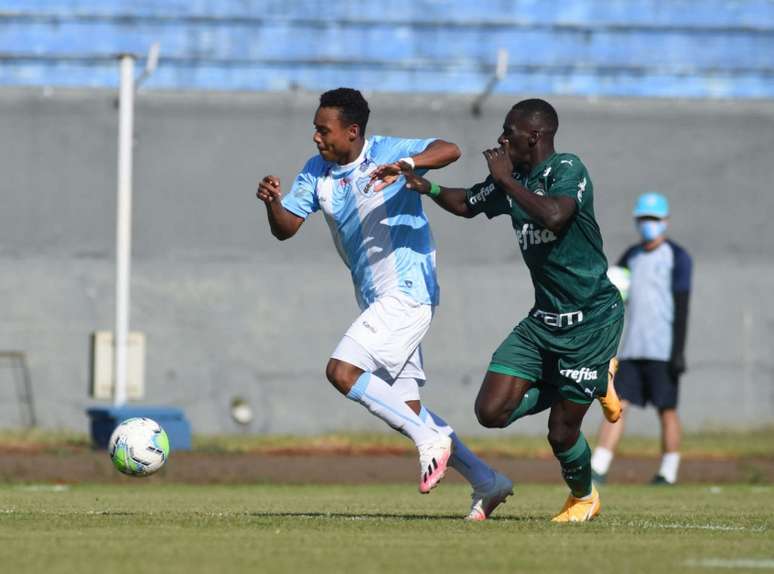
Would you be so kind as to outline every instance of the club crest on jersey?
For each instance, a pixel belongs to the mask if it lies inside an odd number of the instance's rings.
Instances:
[[[578,184],[578,188],[577,197],[579,202],[582,202],[584,193],[586,188],[587,182],[586,178],[584,177]]]
[[[374,183],[371,179],[370,175],[359,176],[355,181],[355,187],[359,192],[365,196],[373,195],[374,191]]]
[[[521,229],[516,229],[516,239],[522,250],[525,251],[530,247],[555,241],[557,237],[551,230],[537,228],[531,223],[525,223]]]

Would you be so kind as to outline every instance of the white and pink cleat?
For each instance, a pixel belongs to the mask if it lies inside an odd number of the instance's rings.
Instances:
[[[417,446],[419,452],[420,472],[420,480],[419,489],[420,493],[425,494],[429,493],[442,479],[445,475],[449,460],[452,454],[452,441],[450,437],[442,435],[435,441],[425,444]]]

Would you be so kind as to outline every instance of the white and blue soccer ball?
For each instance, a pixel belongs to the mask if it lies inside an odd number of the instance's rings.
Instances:
[[[609,266],[607,273],[608,278],[619,291],[623,300],[627,302],[631,281],[631,275],[629,269],[621,266]]]
[[[141,417],[135,417],[123,421],[116,427],[109,440],[108,449],[113,464],[120,472],[132,476],[145,476],[155,473],[165,464],[169,454],[169,441],[166,432],[157,422],[149,418]]]

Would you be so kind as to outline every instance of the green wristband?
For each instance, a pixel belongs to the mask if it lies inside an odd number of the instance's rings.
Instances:
[[[436,198],[440,195],[441,191],[441,187],[436,183],[432,182],[430,182],[430,188],[428,192],[428,193],[431,197]]]

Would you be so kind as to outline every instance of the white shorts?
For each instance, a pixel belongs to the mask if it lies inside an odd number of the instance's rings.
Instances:
[[[433,306],[419,303],[409,296],[400,291],[382,296],[369,306],[352,324],[332,354],[332,358],[349,363],[383,378],[388,382],[401,378],[425,380],[420,342],[429,329],[433,313]]]

